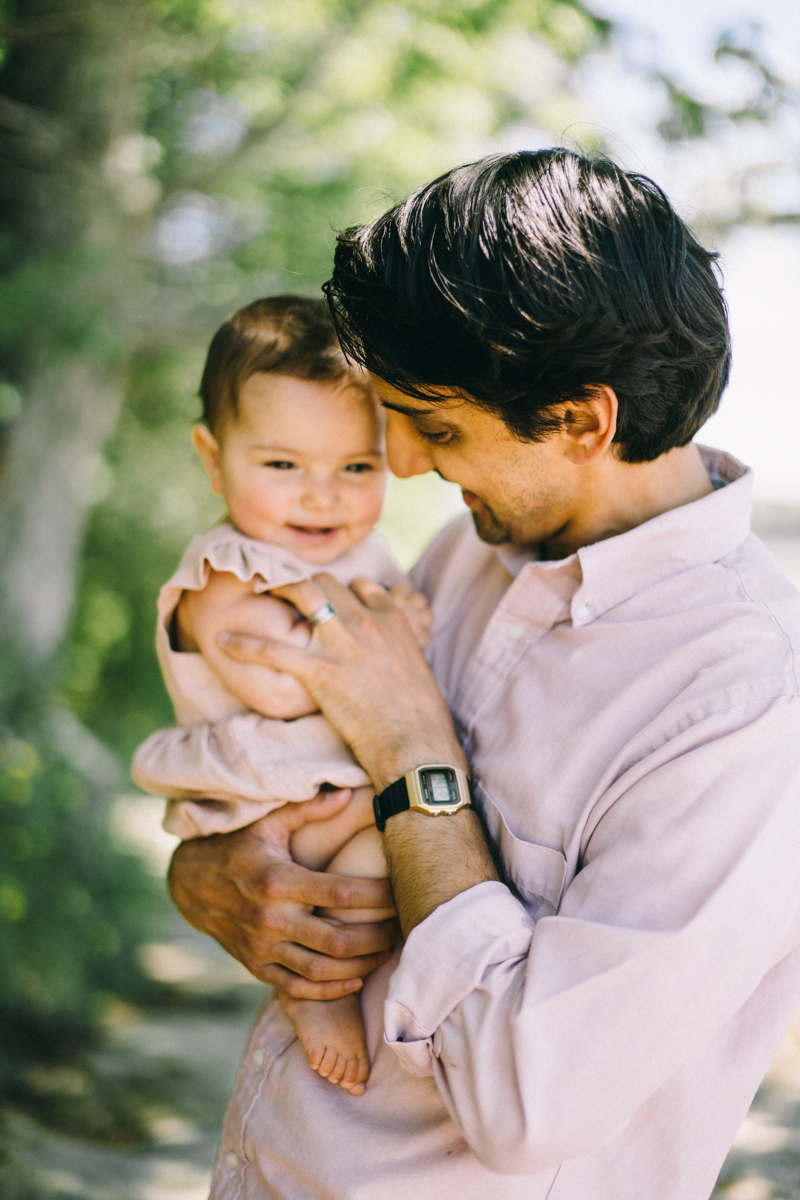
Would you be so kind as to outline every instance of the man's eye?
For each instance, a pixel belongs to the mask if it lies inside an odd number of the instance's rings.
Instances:
[[[276,460],[272,461],[268,461],[262,465],[278,470],[290,470],[294,468],[295,464],[291,462],[283,460]]]
[[[374,469],[373,464],[365,462],[363,463],[352,463],[345,466],[344,470],[347,472],[357,474],[373,471]]]
[[[418,426],[417,429],[418,434],[425,440],[435,444],[444,444],[452,440],[453,436],[453,431],[448,429],[437,431],[432,431],[426,430]]]

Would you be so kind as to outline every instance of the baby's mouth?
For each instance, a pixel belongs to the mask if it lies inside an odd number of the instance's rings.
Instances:
[[[315,542],[324,542],[332,539],[340,530],[339,526],[323,527],[293,525],[289,525],[292,532],[307,540]]]

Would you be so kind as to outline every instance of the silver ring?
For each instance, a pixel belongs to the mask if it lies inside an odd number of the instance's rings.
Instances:
[[[337,610],[332,604],[328,602],[320,607],[307,617],[308,624],[312,629],[316,628],[330,620],[336,614]]]

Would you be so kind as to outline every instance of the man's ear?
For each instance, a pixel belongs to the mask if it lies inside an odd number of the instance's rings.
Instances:
[[[589,389],[586,395],[577,401],[565,403],[563,432],[567,440],[566,455],[574,465],[588,465],[599,460],[608,450],[616,433],[618,412],[618,400],[615,391],[604,384]]]
[[[196,424],[192,432],[192,443],[200,456],[209,479],[212,492],[217,495],[222,494],[222,482],[220,464],[220,445],[206,425]]]

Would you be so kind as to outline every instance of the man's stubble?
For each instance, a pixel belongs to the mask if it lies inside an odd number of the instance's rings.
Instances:
[[[558,489],[553,489],[543,496],[530,486],[510,503],[490,505],[483,499],[478,498],[478,505],[472,507],[472,517],[478,537],[486,544],[495,545],[510,543],[520,548],[540,545],[561,532],[565,523],[564,496]]]

